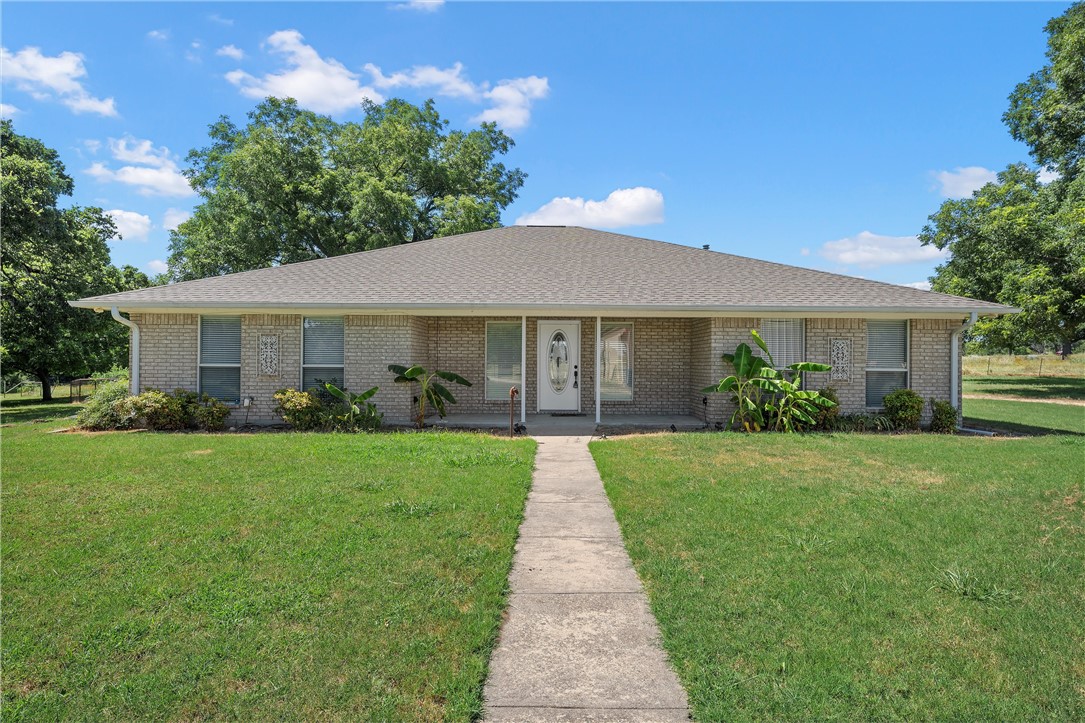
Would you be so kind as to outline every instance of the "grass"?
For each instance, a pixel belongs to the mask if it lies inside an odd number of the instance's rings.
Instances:
[[[74,416],[81,408],[82,404],[73,404],[67,399],[55,399],[49,402],[44,402],[40,399],[25,399],[10,401],[4,401],[0,407],[0,424],[12,424],[16,423],[50,421]]]
[[[1085,435],[1085,406],[1042,402],[1014,401],[994,398],[990,399],[963,399],[963,422],[966,427],[997,430],[1021,434],[1056,434]]]
[[[1085,440],[1073,437],[999,439],[918,435],[744,435],[725,433],[633,437],[594,442],[591,446],[631,554],[661,626],[665,646],[687,691],[697,720],[1085,720],[1085,508],[1081,469]]]
[[[1055,354],[1038,355],[974,355],[964,356],[962,360],[962,372],[965,377],[982,376],[1026,376],[1037,377],[1060,376],[1085,378],[1085,354],[1075,354],[1065,359]]]
[[[531,477],[534,443],[463,434],[404,434],[366,435],[47,434],[64,423],[29,423],[72,410],[66,405],[18,406],[4,421],[21,420],[2,430],[3,577],[3,720],[168,719],[285,719],[470,720],[480,714],[482,685],[503,610],[513,547]]]
[[[966,377],[963,381],[963,393],[968,394],[977,394],[996,397],[1001,396],[1021,397],[1030,399],[1075,400],[1085,400],[1085,377]]]

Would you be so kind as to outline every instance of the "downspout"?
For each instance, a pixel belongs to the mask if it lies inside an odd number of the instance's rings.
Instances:
[[[111,310],[111,315],[113,319],[131,329],[131,340],[132,368],[130,372],[130,390],[131,394],[135,395],[139,394],[140,346],[140,332],[139,328],[135,323],[121,315],[117,307],[113,306]]]
[[[960,327],[953,331],[951,337],[951,356],[950,403],[957,412],[960,420],[961,408],[959,401],[958,385],[960,377],[959,342],[960,334],[971,328],[977,321],[977,312],[971,312],[969,320]]]

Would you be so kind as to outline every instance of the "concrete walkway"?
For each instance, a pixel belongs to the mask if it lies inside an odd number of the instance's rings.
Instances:
[[[639,580],[624,547],[615,518],[587,445],[591,432],[570,428],[571,436],[540,436],[535,473],[510,577],[511,594],[508,614],[491,665],[484,694],[487,721],[687,721],[687,697],[661,648],[658,629]]]

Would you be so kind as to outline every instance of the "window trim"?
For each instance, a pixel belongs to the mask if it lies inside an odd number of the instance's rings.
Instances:
[[[911,389],[911,341],[912,329],[911,319],[866,319],[866,344],[867,350],[864,365],[864,407],[869,410],[883,410],[885,406],[866,406],[866,391],[869,372],[893,372],[905,374],[905,385],[901,389]],[[905,364],[903,368],[871,367],[869,361],[869,327],[870,321],[903,321],[905,326]]]
[[[239,383],[238,392],[238,403],[231,402],[219,401],[231,408],[241,408],[244,399],[241,368],[244,351],[244,316],[236,314],[197,314],[197,321],[196,390],[199,395],[203,395],[202,380],[202,368],[238,368]],[[201,362],[202,352],[202,329],[204,317],[227,318],[237,317],[239,321],[239,330],[241,334],[241,343],[238,363],[234,364],[212,363],[205,364]]]
[[[330,365],[322,364],[305,364],[305,325],[306,319],[313,318],[327,319],[334,318],[341,319],[343,326],[343,355],[342,362],[340,366],[343,370],[342,377],[344,388],[346,387],[346,333],[347,325],[345,316],[326,315],[322,316],[314,316],[310,317],[302,314],[299,327],[300,337],[299,372],[298,383],[298,391],[307,392],[308,390],[304,388],[305,371],[307,367],[319,367],[328,368]]]
[[[600,390],[600,403],[615,403],[624,404],[636,401],[636,379],[635,346],[636,342],[635,321],[631,320],[610,319],[612,320],[600,320],[599,341],[600,347],[598,351],[600,362],[600,379],[596,382]],[[630,370],[630,396],[626,399],[606,399],[602,392],[602,343],[603,327],[609,325],[628,325],[630,334],[629,352]]]
[[[526,363],[524,357],[525,353],[526,333],[521,320],[512,321],[501,319],[489,319],[485,321],[484,332],[483,382],[484,402],[505,401],[509,398],[507,393],[500,397],[493,397],[489,396],[488,379],[489,349],[489,331],[491,324],[515,325],[521,337],[518,347],[520,358],[521,373],[517,381],[513,386],[520,387],[520,381],[524,376]],[[520,388],[520,394],[524,395],[525,391]]]
[[[805,361],[806,349],[806,337],[805,318],[799,317],[768,317],[759,319],[759,332],[768,347],[768,341],[765,337],[765,322],[798,322],[799,326],[799,362]],[[777,371],[787,371],[789,365],[786,364],[782,365],[778,365],[774,367]],[[777,361],[774,357],[773,362]]]

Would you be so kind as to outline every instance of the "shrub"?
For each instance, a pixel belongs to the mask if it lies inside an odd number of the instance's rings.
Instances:
[[[95,379],[129,379],[129,369],[126,367],[115,364],[107,371],[96,372],[90,375],[90,378]]]
[[[88,399],[84,406],[77,415],[77,424],[82,428],[90,430],[106,430],[123,429],[130,426],[131,420],[123,406],[123,402],[128,396],[128,381],[121,380],[100,385]]]
[[[331,416],[324,408],[320,400],[314,394],[290,388],[280,390],[273,395],[277,403],[276,412],[297,431],[311,431],[330,428]]]
[[[893,430],[893,425],[890,419],[884,415],[879,415],[864,413],[855,413],[851,414],[841,414],[831,421],[833,431],[850,432],[887,432]]]
[[[208,431],[220,431],[224,429],[231,410],[227,405],[205,394],[201,395],[190,391],[178,389],[171,395],[159,390],[150,389],[137,396],[127,398],[119,405],[126,415],[140,426],[156,431],[179,431],[189,429],[198,429]]]
[[[349,432],[366,431],[373,431],[380,428],[384,415],[378,411],[376,405],[367,401],[379,391],[379,387],[373,387],[360,394],[354,394],[339,388],[330,383],[325,383],[325,388],[328,394],[342,403],[331,418],[333,428],[337,431]]]
[[[820,407],[817,411],[813,428],[818,431],[832,431],[835,427],[835,423],[840,413],[838,396],[836,391],[832,386],[818,390],[819,396],[832,402],[832,406],[824,407]]]
[[[930,431],[934,433],[951,434],[956,432],[958,419],[957,412],[949,402],[931,398],[930,403],[932,411],[932,417],[930,427]]]
[[[223,431],[226,427],[226,423],[231,411],[228,405],[207,395],[203,395],[199,402],[191,412],[196,427],[202,430],[212,432]]]
[[[920,422],[924,405],[924,401],[921,396],[911,389],[899,389],[885,396],[883,404],[885,413],[895,429],[903,431],[916,431],[920,429]]]

